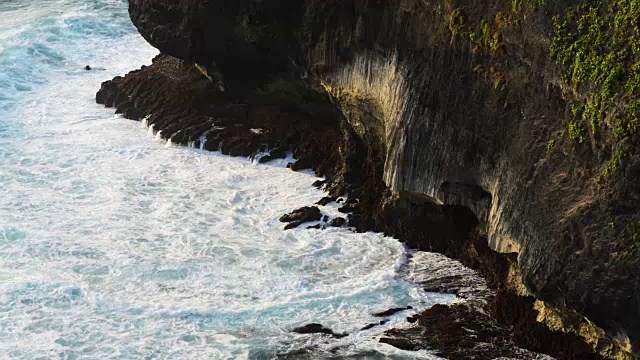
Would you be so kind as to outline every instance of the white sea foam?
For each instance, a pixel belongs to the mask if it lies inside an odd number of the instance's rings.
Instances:
[[[42,27],[32,34],[0,35],[2,46],[17,54],[27,53],[31,45],[20,42],[31,37],[35,44],[44,36],[49,44],[24,62],[33,60],[37,73],[25,67],[0,68],[0,75],[17,76],[30,89],[20,94],[13,89],[6,101],[0,100],[0,316],[0,358],[175,359],[270,358],[276,353],[304,347],[339,348],[346,354],[374,348],[384,353],[419,358],[432,358],[427,352],[406,353],[376,342],[385,327],[406,324],[400,314],[389,325],[361,332],[355,330],[378,320],[369,314],[392,307],[410,305],[418,309],[454,300],[454,296],[426,293],[398,276],[407,252],[399,242],[374,233],[357,234],[344,229],[283,231],[278,217],[290,210],[317,202],[323,194],[310,186],[317,178],[285,169],[286,159],[263,165],[187,147],[166,147],[150,138],[161,136],[117,115],[93,102],[101,81],[137,67],[157,54],[123,20],[125,2],[102,0],[94,8],[75,1],[56,1],[58,8],[69,7],[70,15],[58,10],[50,17],[34,17]],[[337,331],[354,334],[339,341],[320,336],[291,335],[291,328],[317,321]],[[79,68],[85,64],[104,66],[107,71],[87,72]],[[326,213],[337,216],[334,203],[322,209]],[[0,84],[16,90],[16,79]]]

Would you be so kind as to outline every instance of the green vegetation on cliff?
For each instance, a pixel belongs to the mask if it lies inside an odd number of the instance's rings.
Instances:
[[[640,132],[640,0],[586,0],[578,6],[567,10],[564,14],[554,17],[554,36],[551,48],[552,58],[564,66],[563,81],[573,89],[574,102],[572,106],[573,119],[569,126],[570,137],[580,142],[584,141],[588,124],[594,139],[599,139],[598,133],[602,131],[613,131],[615,138],[614,142],[619,142],[627,139],[633,141]],[[614,172],[627,153],[617,149],[601,175],[608,176]]]
[[[561,14],[553,17],[554,32],[550,50],[551,58],[563,67],[563,83],[569,91],[567,95],[572,116],[568,119],[567,132],[570,139],[579,143],[592,142],[610,154],[610,160],[602,170],[600,179],[614,174],[624,160],[636,153],[628,145],[635,146],[640,132],[640,0],[584,0],[577,6],[557,5],[552,12]],[[493,60],[489,66],[484,64],[475,67],[475,72],[483,74],[488,80],[492,80],[496,89],[504,89],[508,81],[495,60],[506,53],[502,32],[516,24],[526,27],[527,17],[535,13],[550,12],[549,6],[545,1],[531,1],[513,0],[510,11],[496,12],[494,19],[478,19],[466,14],[464,7],[454,9],[449,15],[449,29],[453,36],[467,40],[474,46],[474,52],[492,56]]]
[[[468,21],[465,12],[459,8],[453,10],[449,17],[449,29],[453,36],[460,36],[464,38],[468,38],[475,46],[474,52],[481,50],[491,53],[499,52],[503,46],[503,38],[502,33],[503,29],[512,25],[513,17],[502,12],[497,12],[493,21],[482,19],[478,27],[474,28]]]

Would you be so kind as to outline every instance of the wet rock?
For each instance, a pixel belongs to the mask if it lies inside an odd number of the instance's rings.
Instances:
[[[420,345],[413,343],[410,341],[405,339],[397,338],[382,338],[379,340],[381,343],[385,343],[400,349],[409,351],[413,351],[417,350],[421,348]]]
[[[296,210],[288,214],[282,216],[279,220],[282,222],[289,222],[298,220],[302,220],[313,221],[320,220],[321,215],[319,208],[314,206],[312,207],[303,207]]]
[[[492,306],[494,310],[488,311],[479,303],[470,302],[451,305],[437,305],[408,319],[415,325],[406,329],[392,329],[385,332],[386,339],[381,341],[405,350],[436,349],[438,355],[452,359],[468,360],[477,359],[491,359],[503,357],[522,359],[552,359],[542,354],[548,354],[554,358],[567,360],[574,359],[604,359],[598,355],[576,335],[554,333],[535,320],[537,312],[533,310],[533,301],[525,298],[513,298],[499,294]],[[490,314],[497,310],[499,321]]]
[[[130,99],[128,95],[124,92],[120,91],[122,92],[117,93],[117,94],[114,100],[113,106],[117,108],[119,105],[130,101]]]
[[[313,163],[310,158],[306,157],[304,157],[293,163],[288,164],[288,166],[291,170],[295,171],[299,171],[313,168]]]
[[[410,316],[406,318],[407,322],[411,323],[415,323],[418,319],[419,318],[419,314],[415,314],[417,315]]]
[[[335,201],[335,198],[329,197],[324,197],[316,203],[318,205],[325,206],[330,203]],[[314,183],[314,187],[315,185],[317,183]],[[321,184],[320,186],[322,186]],[[318,187],[317,185],[316,187]]]
[[[127,119],[133,120],[135,121],[139,121],[143,118],[143,114],[141,111],[134,107],[130,107],[124,111],[123,116]]]
[[[285,226],[285,230],[292,229],[297,227],[306,222],[317,221],[321,220],[321,213],[319,209],[315,207],[305,207],[295,210],[288,214],[282,216],[279,220],[281,222],[285,222],[290,223]]]
[[[130,101],[125,101],[121,103],[120,104],[116,109],[116,114],[120,114],[127,119],[139,121],[142,114],[140,110],[136,109]]]
[[[412,328],[406,329],[393,329],[385,332],[386,338],[381,339],[380,341],[405,350],[414,350],[431,348],[437,349],[438,355],[453,359],[491,359],[502,356],[510,357],[515,355],[516,346],[510,341],[508,327],[500,327],[487,315],[465,305],[456,305],[450,306],[438,304],[418,315]]]
[[[132,103],[128,101],[124,101],[119,104],[116,109],[116,114],[122,114],[129,109],[133,107],[133,105]]]
[[[325,222],[329,221],[329,217],[328,215],[324,215],[322,218],[322,221]]]
[[[307,221],[292,221],[284,227],[284,230],[288,230],[296,228],[305,223]]]
[[[348,198],[350,199],[347,199],[342,207],[337,210],[341,212],[342,213],[349,213],[356,212],[360,206],[360,203],[358,199],[352,198]]]
[[[258,163],[263,164],[269,162],[273,160],[273,157],[270,155],[266,155],[259,158]]]
[[[337,218],[332,219],[329,224],[329,226],[334,227],[341,227],[345,225],[347,221],[347,220],[341,217],[337,217]]]
[[[255,140],[249,132],[238,131],[230,130],[230,134],[229,134],[222,140],[220,144],[220,148],[223,154],[232,156],[237,157],[239,156],[244,157],[249,157],[256,147]]]
[[[372,323],[365,326],[361,329],[361,331],[368,330],[374,327],[386,324],[390,320],[383,320],[377,323]]]
[[[355,205],[359,203],[359,200],[356,198],[350,198],[345,201],[345,205]]]
[[[120,78],[115,78],[112,80],[106,81],[101,84],[101,88],[96,94],[96,101],[98,104],[102,104],[108,107],[112,107],[115,99],[118,94],[119,94],[120,90],[119,86]]]
[[[287,154],[287,152],[285,148],[283,147],[277,147],[270,152],[270,156],[274,159],[281,159],[286,158]]]
[[[274,159],[270,156],[271,155],[265,153],[264,149],[260,148],[259,150],[252,153],[249,157],[250,160],[258,163],[265,163],[270,161]],[[261,159],[265,158],[264,159],[264,160]]]
[[[357,208],[357,206],[355,205],[346,205],[344,206],[339,208],[338,211],[346,214],[354,212]]]
[[[380,312],[372,314],[373,316],[378,317],[384,317],[391,316],[397,313],[404,311],[413,309],[413,307],[411,306],[406,306],[408,307],[398,308],[393,308]]]
[[[316,181],[311,185],[314,187],[318,188],[322,188],[326,183],[326,181],[322,180],[318,180]]]
[[[295,328],[292,331],[299,334],[323,334],[330,335],[336,338],[342,338],[348,336],[348,334],[340,334],[336,333],[332,330],[324,327],[323,325],[315,323],[307,324],[307,325]]]

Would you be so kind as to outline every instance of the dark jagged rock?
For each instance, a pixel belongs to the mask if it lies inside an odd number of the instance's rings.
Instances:
[[[133,105],[131,102],[125,101],[121,101],[117,107],[116,110],[116,114],[122,114],[128,109],[134,106]]]
[[[133,71],[123,78],[118,77],[104,83],[96,95],[96,101],[109,107],[114,107],[127,118],[138,120],[147,117],[148,124],[154,126],[154,131],[162,131],[162,137],[170,139],[177,144],[203,146],[206,150],[219,151],[234,156],[248,156],[267,147],[274,149],[270,153],[271,158],[284,158],[289,150],[299,157],[306,153],[306,164],[327,174],[337,156],[329,150],[339,138],[340,115],[336,108],[332,110],[327,95],[315,90],[308,89],[308,84],[298,81],[282,84],[277,82],[260,89],[240,89],[236,92],[223,92],[204,77],[192,66],[188,66],[169,56],[160,55],[154,59],[152,66]],[[204,143],[200,144],[200,138],[207,138]]]
[[[313,221],[320,220],[320,210],[316,207],[304,207],[282,216],[279,220],[282,222],[289,222],[298,220],[302,220]]]
[[[286,158],[287,154],[286,149],[283,147],[278,147],[270,152],[270,156],[274,159],[281,159]]]
[[[344,226],[347,222],[347,220],[341,217],[338,217],[333,219],[329,222],[329,226],[334,227],[340,227]]]
[[[372,314],[373,316],[378,317],[386,317],[391,316],[397,313],[404,311],[413,309],[413,307],[411,306],[406,306],[408,307],[398,308],[393,308],[380,312]]]
[[[381,341],[403,349],[417,350],[422,349],[437,349],[439,355],[449,358],[465,360],[470,359],[485,359],[503,357],[523,359],[536,359],[540,356],[522,349],[517,345],[527,345],[527,349],[552,356],[557,359],[594,359],[604,359],[599,355],[593,354],[592,349],[577,335],[554,333],[534,320],[537,315],[530,306],[522,308],[527,314],[526,321],[518,323],[514,329],[499,323],[486,313],[464,304],[450,305],[436,305],[413,319],[419,326],[405,330],[390,330],[386,332],[387,338]],[[520,334],[527,334],[524,342]]]
[[[361,331],[363,331],[371,329],[377,326],[383,325],[389,322],[387,321],[389,320],[383,320],[377,323],[372,323],[367,325],[362,328],[361,327]]]
[[[316,181],[311,185],[314,187],[318,188],[322,188],[326,183],[326,181],[322,180],[318,180]]]
[[[269,162],[273,160],[273,157],[270,155],[264,155],[266,156],[262,156],[258,161],[258,163],[263,164]]]
[[[284,230],[288,230],[296,228],[305,223],[306,221],[299,220],[297,221],[293,221],[288,224],[284,227]]]
[[[320,210],[315,206],[313,207],[305,207],[295,210],[288,214],[282,216],[279,220],[281,222],[285,222],[290,223],[285,226],[285,230],[292,229],[297,227],[304,223],[314,221],[319,221],[322,216]]]
[[[101,84],[101,89],[97,92],[96,97],[96,103],[103,104],[107,107],[113,107],[115,98],[121,91],[119,87],[120,82],[122,78],[117,77],[112,80],[106,81]]]
[[[295,328],[292,331],[299,334],[324,334],[333,336],[335,338],[342,338],[348,336],[348,334],[340,334],[336,333],[330,329],[324,327],[323,325],[315,323],[311,323],[313,324],[308,324],[304,326]]]
[[[343,206],[337,210],[343,213],[349,213],[356,212],[360,209],[359,202],[355,199],[348,199]]]
[[[416,322],[419,318],[419,314],[415,314],[417,315],[413,315],[406,318],[407,322],[412,323],[412,324]]]
[[[399,338],[390,338],[384,337],[380,339],[380,343],[385,343],[400,349],[404,350],[413,351],[418,350],[422,347],[420,345],[412,342],[405,339]]]
[[[294,171],[299,171],[313,168],[313,160],[307,157],[303,157],[303,158],[293,163],[291,163],[290,169]]]

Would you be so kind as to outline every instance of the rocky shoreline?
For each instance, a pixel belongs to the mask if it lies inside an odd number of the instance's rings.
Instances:
[[[437,252],[459,261],[484,276],[483,280],[461,270],[456,277],[439,277],[437,268],[413,268],[414,280],[428,290],[454,293],[467,300],[452,306],[436,306],[408,319],[414,326],[407,330],[391,330],[379,341],[407,350],[429,349],[444,357],[459,359],[484,359],[502,357],[538,360],[544,354],[560,359],[632,358],[601,330],[574,312],[545,304],[519,290],[517,258],[510,254],[500,254],[489,247],[487,238],[479,228],[478,217],[467,207],[456,205],[440,205],[428,197],[413,193],[394,193],[383,182],[385,157],[375,139],[363,139],[319,80],[277,77],[257,84],[220,84],[213,76],[198,69],[195,64],[166,55],[158,55],[152,65],[103,83],[95,99],[131,120],[144,120],[162,137],[176,144],[199,147],[233,156],[249,157],[269,153],[259,161],[284,158],[289,150],[298,161],[290,165],[292,170],[311,169],[328,180],[317,185],[327,192],[327,202],[347,194],[350,200],[340,210],[346,214],[348,225],[359,231],[378,231],[396,237],[413,249]],[[311,207],[291,214],[286,218],[297,225],[320,216]],[[317,323],[298,331],[318,332],[341,337]],[[549,326],[554,310],[560,325]],[[578,329],[574,332],[560,331],[568,328]]]
[[[142,36],[162,53],[151,66],[104,83],[96,99],[132,119],[144,118],[162,137],[179,144],[196,146],[234,156],[260,156],[260,161],[284,157],[289,150],[298,161],[290,165],[293,170],[312,169],[327,180],[320,185],[331,200],[345,195],[349,200],[343,207],[348,225],[359,231],[378,231],[399,239],[411,249],[433,251],[458,260],[481,274],[495,293],[479,306],[438,307],[413,320],[418,332],[394,332],[396,346],[411,348],[438,347],[443,356],[477,358],[504,353],[504,346],[489,346],[481,356],[472,349],[455,352],[453,344],[470,347],[456,317],[472,323],[493,323],[480,343],[505,343],[562,358],[598,358],[629,359],[640,354],[640,189],[640,73],[637,65],[640,60],[640,10],[636,3],[618,0],[528,1],[489,0],[480,4],[454,0],[331,1],[315,0],[129,0],[130,18]],[[318,214],[307,208],[291,215],[292,226]],[[448,326],[430,329],[433,320]]]

